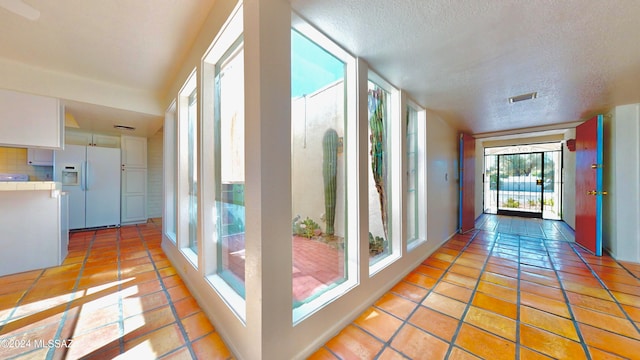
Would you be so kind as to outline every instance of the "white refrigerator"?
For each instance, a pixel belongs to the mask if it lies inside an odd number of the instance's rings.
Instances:
[[[120,161],[120,149],[90,146],[65,145],[65,150],[55,152],[54,180],[62,183],[62,189],[69,194],[69,230],[77,229],[116,226],[120,226]]]

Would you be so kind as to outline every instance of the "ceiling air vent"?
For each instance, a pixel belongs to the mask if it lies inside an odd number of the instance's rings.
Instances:
[[[123,130],[127,130],[132,131],[136,129],[137,128],[129,126],[123,125],[114,125],[115,130],[116,129]]]
[[[525,94],[512,97],[509,98],[509,103],[514,103],[527,100],[531,100],[537,98],[537,92],[533,92],[531,93]]]

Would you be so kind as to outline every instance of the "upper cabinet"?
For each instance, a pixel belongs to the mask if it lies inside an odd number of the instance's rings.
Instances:
[[[147,168],[147,138],[142,137],[128,136],[121,136],[121,148],[122,164],[124,168]]]
[[[27,151],[27,165],[44,166],[53,166],[54,160],[54,151],[49,149],[35,149],[29,148]]]
[[[120,148],[120,136],[116,135],[110,135],[98,134],[77,130],[71,129],[67,129],[65,135],[65,143],[72,145],[95,146],[99,147]]]
[[[16,92],[0,89],[0,146],[30,148],[62,149],[64,133],[64,111],[59,99]]]

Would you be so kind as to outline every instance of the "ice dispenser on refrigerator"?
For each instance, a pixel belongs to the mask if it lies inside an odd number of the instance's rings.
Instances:
[[[80,170],[77,166],[64,166],[61,173],[61,179],[62,185],[67,186],[75,186],[80,185],[80,181],[81,177]]]

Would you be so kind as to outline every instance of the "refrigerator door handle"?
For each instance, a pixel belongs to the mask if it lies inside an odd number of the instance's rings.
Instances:
[[[80,174],[79,172],[80,187],[81,191],[85,191],[85,163],[83,160],[80,165]]]
[[[84,164],[85,171],[84,172],[84,182],[85,182],[84,186],[84,190],[87,191],[89,190],[89,165],[88,161],[85,161]]]

